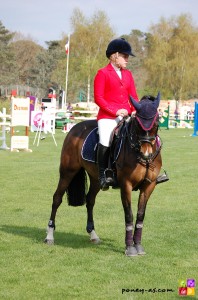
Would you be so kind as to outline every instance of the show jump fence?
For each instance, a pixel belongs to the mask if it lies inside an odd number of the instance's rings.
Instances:
[[[198,104],[196,101],[195,103],[194,118],[194,134],[193,132],[192,136],[198,136],[197,131],[198,133]]]
[[[9,131],[10,129],[10,125],[11,125],[10,121],[7,121],[11,119],[11,115],[6,114],[6,108],[3,108],[1,113],[1,110],[0,113],[0,126],[2,129],[2,133],[0,137],[0,141],[2,141],[2,146],[1,144],[0,149],[6,150],[10,148],[8,146],[7,148],[6,141],[6,131],[9,126]]]

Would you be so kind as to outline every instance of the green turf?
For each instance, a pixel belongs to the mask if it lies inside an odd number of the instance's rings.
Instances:
[[[30,147],[33,153],[12,153],[8,151],[0,151],[0,182],[1,188],[0,237],[0,299],[14,299],[18,300],[35,299],[61,299],[136,299],[182,299],[178,294],[178,281],[182,279],[193,278],[198,281],[197,195],[198,185],[198,137],[190,137],[193,131],[188,129],[179,129],[161,130],[160,135],[164,142],[162,151],[164,168],[168,171],[170,178],[169,182],[157,186],[148,203],[143,232],[143,243],[147,256],[129,258],[124,256],[124,216],[118,189],[98,193],[94,214],[96,231],[103,242],[99,245],[91,244],[85,229],[86,225],[86,206],[74,208],[68,206],[65,198],[57,213],[55,239],[55,245],[49,246],[44,244],[45,233],[50,214],[53,194],[57,186],[60,152],[65,134],[58,128],[55,135],[58,146],[56,147],[50,134],[45,140],[41,141],[39,147],[33,146],[34,134],[30,134]],[[136,215],[138,192],[132,192],[133,211]],[[170,291],[157,292],[158,289],[170,289]],[[198,299],[196,290],[194,299]]]

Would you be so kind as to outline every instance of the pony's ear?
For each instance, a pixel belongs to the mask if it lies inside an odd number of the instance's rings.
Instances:
[[[157,97],[156,96],[154,103],[157,110],[158,107],[160,102],[160,98],[161,96],[160,92],[158,92]]]
[[[132,98],[131,94],[130,96],[130,99],[131,103],[135,108],[138,112],[139,111],[141,107],[141,104]]]

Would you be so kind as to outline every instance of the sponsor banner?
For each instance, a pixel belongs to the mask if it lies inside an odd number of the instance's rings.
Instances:
[[[51,133],[55,134],[55,114],[54,110],[49,110],[51,109],[44,111],[32,111],[31,114],[31,132],[38,131],[43,131],[46,133]]]
[[[30,103],[30,99],[28,98],[22,99],[24,98],[12,98],[11,110],[11,114],[12,118],[11,119],[11,126],[29,126],[29,119]]]
[[[29,96],[30,102],[30,114],[29,125],[31,125],[31,112],[35,110],[36,102],[37,102],[37,98],[34,96],[29,95],[31,96]]]
[[[11,152],[14,149],[28,149],[29,145],[29,137],[27,136],[12,136],[11,139]]]

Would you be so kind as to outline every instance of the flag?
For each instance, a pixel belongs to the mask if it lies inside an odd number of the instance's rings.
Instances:
[[[67,56],[69,53],[69,41],[67,41],[67,43],[65,45],[65,49]]]

